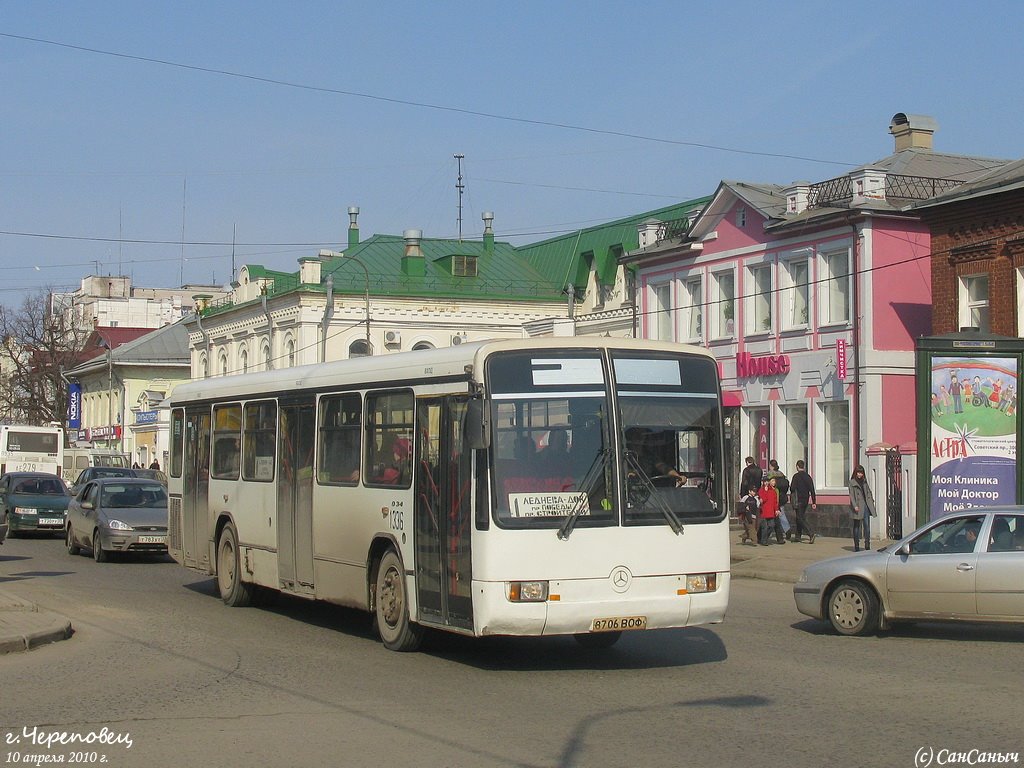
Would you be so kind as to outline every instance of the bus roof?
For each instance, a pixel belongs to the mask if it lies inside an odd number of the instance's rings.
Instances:
[[[236,397],[264,396],[335,387],[376,387],[413,382],[419,383],[480,380],[479,373],[472,375],[467,372],[467,366],[479,366],[489,354],[501,351],[592,348],[601,350],[606,348],[690,353],[711,358],[710,352],[700,347],[664,342],[595,336],[569,336],[522,339],[505,339],[480,341],[442,348],[354,358],[269,371],[213,377],[189,382],[176,386],[170,397],[172,407],[194,402]]]

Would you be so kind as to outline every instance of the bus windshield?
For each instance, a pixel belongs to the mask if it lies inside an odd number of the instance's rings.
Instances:
[[[719,453],[720,423],[717,372],[714,362],[706,358],[614,352],[612,356],[623,438],[622,464],[625,472],[624,523],[628,525],[699,522],[720,521],[724,507],[717,482],[721,457]]]
[[[610,429],[609,402],[600,352],[587,350],[562,353],[556,358],[542,352],[510,354],[492,357],[488,363],[493,399],[492,411],[495,513],[499,526],[518,528],[559,528],[570,515],[576,517],[576,527],[608,525],[617,523],[615,466]]]

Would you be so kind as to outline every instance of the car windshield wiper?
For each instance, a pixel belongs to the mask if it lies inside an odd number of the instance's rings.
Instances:
[[[584,513],[589,511],[589,495],[599,476],[603,473],[605,466],[604,458],[610,449],[600,449],[594,460],[580,484],[581,497],[577,501],[574,507],[562,525],[558,530],[557,535],[560,540],[567,540],[578,520]]]
[[[627,450],[624,455],[627,471],[627,484],[630,480],[629,475],[634,472],[636,480],[647,494],[645,501],[651,500],[654,506],[663,514],[675,534],[680,536],[683,532],[683,524],[673,510],[667,505],[658,492],[651,479],[640,465],[635,452]]]

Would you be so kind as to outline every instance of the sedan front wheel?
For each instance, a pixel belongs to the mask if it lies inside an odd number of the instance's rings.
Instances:
[[[828,598],[828,617],[834,629],[842,635],[864,635],[876,630],[878,626],[878,600],[873,590],[862,582],[853,580],[844,580],[833,589]]]
[[[68,525],[66,535],[66,543],[68,554],[74,556],[80,554],[81,550],[75,539],[71,525]]]

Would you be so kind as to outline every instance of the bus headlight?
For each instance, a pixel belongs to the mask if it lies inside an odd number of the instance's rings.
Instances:
[[[512,602],[542,602],[548,600],[549,589],[549,585],[548,581],[514,581],[506,583],[506,592],[508,600]]]
[[[688,594],[712,592],[716,591],[717,587],[717,573],[704,573],[702,574],[691,574],[686,576],[686,589]]]

